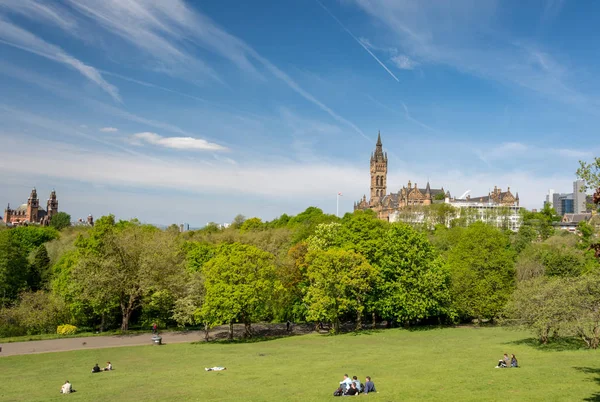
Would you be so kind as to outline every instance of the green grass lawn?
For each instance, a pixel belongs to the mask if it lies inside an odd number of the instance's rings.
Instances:
[[[598,351],[548,348],[542,350],[526,340],[529,334],[497,328],[448,328],[417,331],[394,329],[373,333],[349,334],[338,336],[305,335],[253,343],[221,344],[176,344],[160,346],[145,346],[20,356],[0,358],[0,401],[45,401],[69,399],[75,401],[153,401],[162,400],[191,401],[318,401],[335,399],[332,394],[344,373],[372,377],[379,393],[358,398],[380,401],[563,401],[600,400],[600,355]],[[504,352],[516,354],[522,366],[518,369],[494,369],[495,365]],[[97,374],[89,373],[96,361],[102,366],[108,359],[113,363],[116,371]],[[59,388],[67,378],[78,392],[70,395],[58,394]],[[227,372],[205,372],[204,367],[226,365]]]

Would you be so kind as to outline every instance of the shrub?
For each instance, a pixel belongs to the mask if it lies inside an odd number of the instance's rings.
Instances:
[[[64,324],[57,327],[57,334],[62,335],[72,335],[76,333],[77,331],[77,327],[73,325],[68,324]]]

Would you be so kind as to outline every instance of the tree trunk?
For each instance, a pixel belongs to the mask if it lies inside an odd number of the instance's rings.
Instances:
[[[233,340],[233,321],[230,321],[229,324],[229,340]]]
[[[123,331],[127,331],[132,312],[134,311],[135,307],[136,298],[137,297],[129,295],[129,300],[127,304],[124,303],[126,302],[121,302],[122,316],[122,323],[121,330]]]
[[[358,330],[362,329],[362,312],[360,309],[357,312],[356,325],[356,330]]]
[[[333,324],[334,324],[334,333],[337,334],[341,331],[338,330],[340,330],[340,326],[339,319],[336,318]]]
[[[99,327],[100,332],[104,332],[105,320],[105,314],[104,311],[101,315],[101,319],[100,328]]]
[[[376,329],[376,315],[374,311],[372,314],[372,329]]]
[[[245,328],[244,337],[247,338],[251,338],[252,336],[251,322],[244,322],[244,330]]]
[[[204,324],[204,329],[205,341],[208,342],[209,342],[209,327],[207,323]]]
[[[128,331],[128,327],[130,318],[132,312],[129,308],[125,308],[123,311],[122,323],[121,330],[124,331]]]

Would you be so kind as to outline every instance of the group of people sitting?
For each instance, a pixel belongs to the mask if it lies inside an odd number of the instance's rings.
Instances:
[[[111,362],[107,362],[107,366],[103,369],[100,368],[97,362],[93,368],[92,369],[92,373],[98,373],[104,371],[111,371],[113,368]]]
[[[356,396],[362,393],[366,394],[376,392],[374,384],[369,376],[366,377],[366,381],[364,385],[358,380],[357,376],[353,376],[351,380],[347,373],[345,374],[343,379],[340,383],[339,388],[334,392],[333,396]]]
[[[502,359],[500,359],[496,368],[507,368],[512,367],[516,368],[520,366],[518,366],[518,362],[514,354],[511,354],[511,356],[509,359],[508,354],[505,353]]]

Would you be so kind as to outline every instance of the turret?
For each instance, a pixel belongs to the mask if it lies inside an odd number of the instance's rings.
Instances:
[[[55,190],[53,189],[51,193],[47,202],[47,214],[48,218],[50,218],[56,214],[58,213],[58,203]]]
[[[8,204],[7,207],[4,212],[4,217],[3,221],[6,223],[10,223],[12,212],[11,207],[10,209],[10,204]]]
[[[35,188],[33,188],[29,198],[27,202],[27,215],[26,219],[30,222],[38,222],[38,217],[39,201],[37,197],[37,192]]]
[[[380,134],[379,132],[375,150],[371,155],[370,164],[371,183],[370,194],[370,201],[371,205],[377,204],[381,198],[385,197],[387,190],[387,162],[388,164],[387,154],[383,152],[382,143]]]

